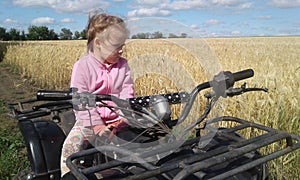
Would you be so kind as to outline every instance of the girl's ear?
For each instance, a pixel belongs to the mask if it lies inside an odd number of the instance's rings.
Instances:
[[[99,48],[100,48],[101,44],[101,42],[99,38],[97,36],[94,40],[94,47]]]

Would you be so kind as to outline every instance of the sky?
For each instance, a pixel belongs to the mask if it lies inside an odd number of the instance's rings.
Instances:
[[[119,16],[125,20],[132,35],[139,33],[148,33],[161,32],[166,36],[171,33],[178,35],[185,33],[192,37],[257,36],[289,36],[300,35],[300,0],[133,0],[129,1],[123,0],[56,0],[0,0],[0,27],[4,27],[8,31],[12,28],[27,32],[28,28],[33,25],[38,26],[46,26],[50,29],[53,29],[56,33],[60,33],[62,28],[70,29],[73,33],[85,29],[87,25],[89,12],[99,10],[108,14]]]

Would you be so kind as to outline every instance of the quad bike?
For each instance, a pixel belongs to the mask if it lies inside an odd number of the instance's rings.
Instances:
[[[75,120],[73,110],[86,110],[90,107],[100,106],[109,108],[128,120],[128,126],[105,143],[96,137],[87,149],[71,155],[67,160],[67,165],[71,171],[67,176],[76,179],[157,179],[161,180],[168,179],[265,179],[269,177],[267,162],[300,148],[300,137],[238,118],[226,116],[211,118],[206,118],[219,98],[236,96],[251,91],[268,91],[264,88],[247,88],[245,84],[240,87],[234,87],[235,82],[251,77],[255,74],[251,68],[243,71],[232,73],[228,71],[215,75],[212,81],[206,82],[199,85],[190,93],[182,92],[139,97],[123,100],[113,96],[104,94],[78,93],[74,87],[67,91],[48,91],[42,90],[37,92],[37,98],[29,101],[10,104],[11,113],[18,121],[18,125],[26,143],[31,169],[22,172],[17,178],[32,179],[60,179],[60,157],[63,142]],[[208,88],[212,89],[204,94],[207,103],[203,114],[189,125],[179,131],[173,132],[174,128],[181,127],[189,115],[197,97],[200,91]],[[277,142],[283,142],[286,146],[265,156],[260,153],[260,149]],[[178,119],[171,119],[171,104],[183,104],[183,109]],[[264,132],[254,137],[245,138],[240,132],[251,128]],[[221,122],[233,123],[231,127],[219,127]],[[189,131],[195,133],[192,137],[184,138]],[[112,101],[115,105],[108,105],[107,101]]]

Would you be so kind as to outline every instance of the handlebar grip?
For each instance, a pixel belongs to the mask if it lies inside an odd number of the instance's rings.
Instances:
[[[247,70],[240,71],[232,74],[235,82],[236,81],[237,81],[252,77],[254,76],[254,71],[251,69],[245,69]]]
[[[73,88],[72,88],[68,91],[55,91],[43,90],[39,90],[36,95],[37,96],[37,100],[41,100],[54,101],[64,100],[68,100],[72,99],[73,93]]]

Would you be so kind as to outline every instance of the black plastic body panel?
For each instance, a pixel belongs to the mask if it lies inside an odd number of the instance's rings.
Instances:
[[[62,145],[66,136],[58,125],[51,121],[39,120],[29,120],[25,120],[19,121],[19,127],[23,136],[27,149],[29,161],[30,161],[32,174],[33,179],[60,179],[60,163],[61,151]]]

